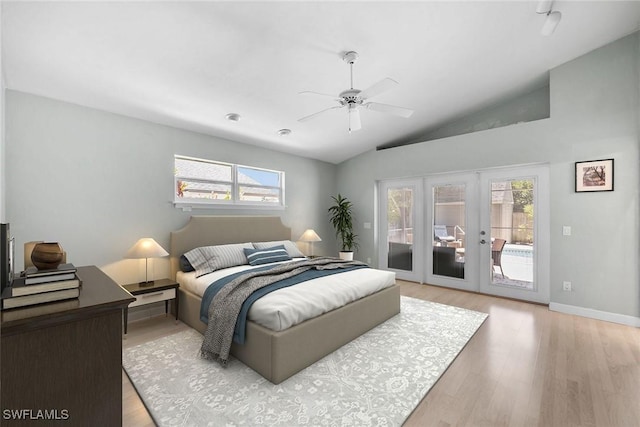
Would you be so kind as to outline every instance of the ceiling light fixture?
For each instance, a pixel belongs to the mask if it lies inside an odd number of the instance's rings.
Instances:
[[[538,3],[536,13],[541,14],[546,14],[546,19],[541,31],[542,36],[549,36],[554,32],[560,21],[562,16],[561,12],[552,10],[553,4],[553,0],[543,0]]]
[[[225,116],[225,118],[228,120],[234,122],[238,122],[240,119],[240,115],[236,113],[230,113]]]
[[[277,132],[279,136],[287,136],[291,134],[292,133],[291,129],[284,128],[277,131]]]

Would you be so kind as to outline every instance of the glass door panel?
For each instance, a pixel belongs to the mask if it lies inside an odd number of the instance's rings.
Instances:
[[[422,246],[421,229],[421,217],[417,213],[422,211],[421,180],[399,180],[381,183],[380,188],[381,210],[380,215],[381,221],[380,234],[381,238],[379,266],[396,271],[396,277],[407,280],[421,281],[420,255]]]
[[[432,241],[433,262],[432,273],[436,275],[465,279],[465,242],[466,194],[466,184],[443,184],[432,186],[433,212],[433,225],[434,235]]]
[[[387,192],[387,240],[389,248],[387,259],[389,268],[409,271],[413,270],[412,250],[414,229],[413,224],[414,220],[413,209],[414,189],[411,187],[398,187],[394,188],[389,188]]]
[[[430,229],[426,232],[428,253],[426,254],[425,265],[427,265],[426,278],[427,283],[467,290],[477,290],[478,286],[477,278],[478,252],[477,243],[479,239],[473,238],[477,233],[477,217],[471,214],[477,210],[477,174],[459,174],[443,175],[426,178],[427,221]]]
[[[485,239],[480,258],[481,266],[488,268],[488,272],[480,275],[480,292],[514,298],[545,303],[549,301],[549,223],[548,168],[544,166],[532,166],[523,168],[484,172],[480,173],[482,190],[481,207],[481,229],[487,230],[489,239]]]
[[[491,263],[492,269],[491,276],[492,284],[501,286],[532,290],[534,289],[534,271],[533,254],[535,229],[534,188],[535,182],[533,178],[501,180],[491,181]]]

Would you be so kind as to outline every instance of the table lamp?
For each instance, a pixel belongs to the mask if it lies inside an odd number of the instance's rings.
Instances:
[[[153,285],[154,281],[148,281],[148,258],[154,258],[168,256],[168,252],[163,248],[152,238],[142,238],[137,241],[135,245],[129,249],[123,258],[134,259],[145,259],[145,281],[138,283],[142,286],[149,286]]]
[[[299,239],[299,241],[308,242],[310,249],[310,257],[313,257],[313,244],[314,242],[318,242],[322,240],[318,235],[313,229],[307,229],[302,235]]]

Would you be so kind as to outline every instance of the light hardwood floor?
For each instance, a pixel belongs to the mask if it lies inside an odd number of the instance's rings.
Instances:
[[[453,363],[420,403],[405,423],[406,427],[441,426],[614,426],[627,427],[640,426],[640,329],[591,319],[552,312],[545,306],[431,286],[399,281],[403,295],[489,313],[489,317]],[[168,317],[159,317],[129,324],[129,333],[122,345],[129,347],[187,327]],[[123,372],[123,426],[150,426],[154,424],[125,374]]]

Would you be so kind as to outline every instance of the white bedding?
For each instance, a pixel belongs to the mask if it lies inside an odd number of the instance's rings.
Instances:
[[[248,319],[275,331],[281,331],[304,321],[310,319],[391,286],[395,283],[395,273],[371,268],[364,268],[318,278],[272,292],[259,299],[253,304],[248,313]],[[209,285],[224,276],[245,270],[262,267],[258,266],[242,265],[221,270],[196,278],[194,272],[187,273],[177,272],[177,280],[181,287],[201,297]]]

